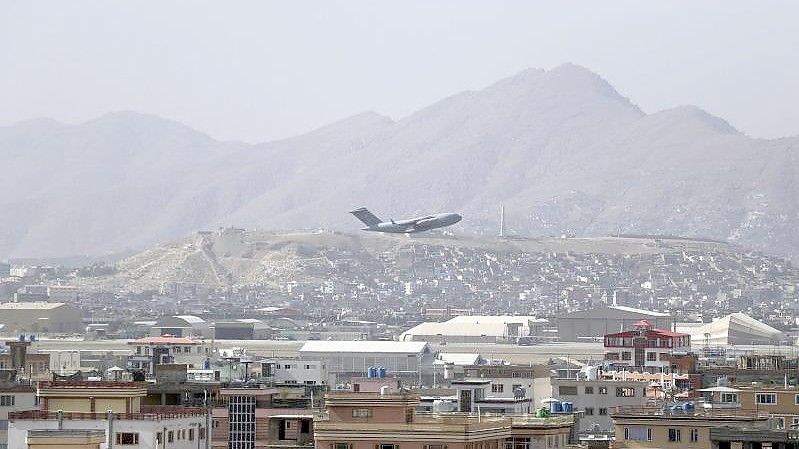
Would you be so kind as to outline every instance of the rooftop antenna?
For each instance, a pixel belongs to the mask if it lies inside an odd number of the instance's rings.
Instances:
[[[500,204],[500,224],[499,237],[502,238],[504,237],[504,220],[505,216],[504,211],[504,206]]]

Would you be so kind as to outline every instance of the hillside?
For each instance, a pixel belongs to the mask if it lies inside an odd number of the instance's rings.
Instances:
[[[504,204],[509,231],[530,236],[560,235],[603,236],[622,233],[679,235],[720,239],[780,255],[799,255],[797,188],[799,138],[772,140],[751,139],[720,119],[690,105],[647,115],[597,75],[581,67],[569,64],[550,70],[528,70],[479,91],[456,94],[396,122],[374,113],[361,114],[294,138],[257,145],[217,141],[173,121],[130,112],[114,113],[81,125],[67,125],[40,119],[0,129],[0,150],[4,161],[0,187],[0,258],[103,254],[143,248],[200,230],[232,225],[262,229],[327,229],[353,231],[360,225],[345,211],[366,205],[383,218],[399,218],[436,211],[457,211],[465,217],[457,232],[496,234],[499,204]]]

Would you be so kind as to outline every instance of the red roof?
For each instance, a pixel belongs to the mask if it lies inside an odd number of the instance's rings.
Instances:
[[[689,336],[689,334],[685,333],[681,333],[660,329],[651,329],[646,331],[646,337],[655,337],[659,336],[664,337],[673,337],[673,338]],[[605,337],[635,337],[639,335],[639,331],[635,330],[631,330],[622,332],[609,334],[605,335]]]

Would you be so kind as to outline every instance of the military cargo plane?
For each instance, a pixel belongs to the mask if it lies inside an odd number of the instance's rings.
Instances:
[[[383,221],[365,208],[360,208],[349,212],[368,226],[361,230],[389,233],[416,233],[438,228],[449,226],[459,222],[462,218],[459,214],[453,213],[444,213],[429,215],[411,219]]]

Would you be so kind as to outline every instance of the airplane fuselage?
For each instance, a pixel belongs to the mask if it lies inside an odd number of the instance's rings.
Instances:
[[[441,213],[408,220],[381,222],[369,227],[362,228],[362,230],[368,231],[390,233],[416,233],[438,228],[449,226],[457,223],[462,220],[461,215],[454,213]]]

